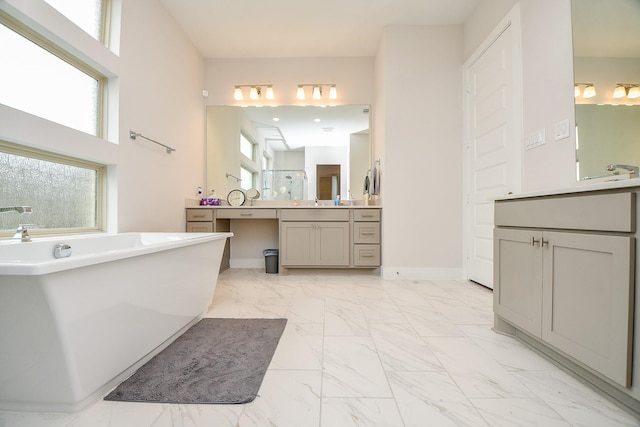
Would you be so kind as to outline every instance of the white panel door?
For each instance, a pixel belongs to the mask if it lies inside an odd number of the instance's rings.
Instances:
[[[512,19],[507,21],[497,36],[465,67],[466,93],[466,109],[465,113],[466,135],[466,214],[467,225],[466,229],[467,269],[468,278],[493,289],[493,239],[494,217],[493,201],[495,197],[521,190],[521,141],[520,118],[521,106],[519,85],[521,80],[520,72],[519,26]]]

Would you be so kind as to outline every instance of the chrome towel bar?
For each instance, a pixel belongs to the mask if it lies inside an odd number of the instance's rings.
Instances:
[[[140,137],[163,147],[166,149],[167,154],[171,154],[171,152],[176,151],[175,149],[159,142],[144,136],[140,133],[137,133],[133,131],[130,131],[130,138],[134,140],[138,137]]]

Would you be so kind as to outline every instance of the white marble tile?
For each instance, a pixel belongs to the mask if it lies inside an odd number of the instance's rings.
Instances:
[[[457,325],[462,324],[483,324],[492,325],[494,320],[492,309],[476,306],[472,307],[456,299],[454,300],[445,300],[435,299],[430,301],[430,304],[452,323]]]
[[[523,397],[532,397],[533,393],[517,379],[468,338],[448,337],[430,337],[424,338],[440,362],[468,398]]]
[[[506,369],[511,371],[520,370],[548,370],[553,371],[558,369],[556,366],[540,355],[531,350],[515,338],[494,332],[491,328],[491,325],[460,325],[457,327],[474,342]]]
[[[321,400],[320,396],[321,390],[321,375],[320,371],[269,370],[265,376],[263,383],[255,400],[245,405],[237,425],[243,427],[260,427],[271,426],[286,427],[319,426]]]
[[[336,336],[370,336],[370,332],[368,326],[362,307],[359,303],[353,302],[343,299],[327,298],[325,305],[325,335]]]
[[[487,425],[464,394],[446,372],[389,372],[388,375],[390,384],[404,420],[405,426],[446,426],[457,427],[462,426],[479,427]]]
[[[439,312],[429,305],[421,306],[401,306],[401,310],[408,321],[415,329],[420,336],[427,337],[450,336],[464,336],[463,332],[459,329]]]
[[[593,427],[600,426],[640,426],[640,418],[636,418],[563,371],[558,370],[554,372],[548,371],[524,371],[514,373],[523,383],[572,425]]]
[[[370,324],[371,332],[376,348],[385,370],[406,371],[441,371],[444,369],[428,346],[409,324]]]
[[[368,337],[332,337],[325,337],[324,348],[323,366],[324,370],[322,388],[324,397],[391,397],[391,393],[380,361],[372,339]]]
[[[286,316],[286,318],[291,322],[300,322],[323,323],[325,314],[325,298],[322,296],[311,294],[308,292],[300,292],[290,300]]]
[[[369,324],[376,323],[407,323],[407,320],[400,309],[392,299],[388,298],[383,298],[375,299],[365,298],[360,301],[365,319]]]
[[[175,405],[166,405],[164,412],[151,424],[151,427],[197,427],[204,426],[227,427],[236,427],[240,416],[244,409],[243,405]],[[147,424],[115,424],[112,426],[125,426],[129,425],[133,427]]]
[[[279,342],[270,365],[268,369],[285,369],[322,370],[323,345],[323,325],[315,323],[300,323],[288,321],[282,336]]]
[[[74,414],[52,413],[17,412],[5,411],[7,412],[0,412],[0,427],[32,427],[36,426],[41,427],[63,427],[68,425],[72,422],[76,415]]]
[[[500,398],[496,399],[472,399],[473,404],[491,427],[511,427],[515,426],[524,427],[571,427],[571,424],[566,421],[556,412],[542,401],[536,398]]]
[[[390,398],[326,398],[322,400],[322,406],[321,427],[396,427],[404,425],[394,400]]]

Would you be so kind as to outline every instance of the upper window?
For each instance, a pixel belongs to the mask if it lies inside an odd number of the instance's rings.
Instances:
[[[240,149],[241,153],[245,155],[249,159],[252,161],[255,161],[255,143],[248,138],[244,133],[241,133],[240,138]]]
[[[48,46],[46,42],[26,29],[22,32],[19,25],[15,26],[8,22],[9,28],[4,21],[0,27],[0,55],[3,59],[3,65],[0,69],[0,103],[81,131],[90,134],[100,136],[101,96],[105,78],[52,46]],[[36,39],[38,44],[31,40]]]
[[[105,8],[103,0],[43,0],[65,16],[75,24],[97,40],[104,41],[103,30],[105,26],[103,17]]]

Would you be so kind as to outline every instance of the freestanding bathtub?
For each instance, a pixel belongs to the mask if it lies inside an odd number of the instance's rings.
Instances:
[[[225,242],[232,233],[121,233],[39,238],[29,242],[0,241],[0,410],[76,411],[103,395],[165,347],[205,314],[212,301]],[[54,246],[60,243],[70,245],[72,254],[65,258],[54,258]]]

